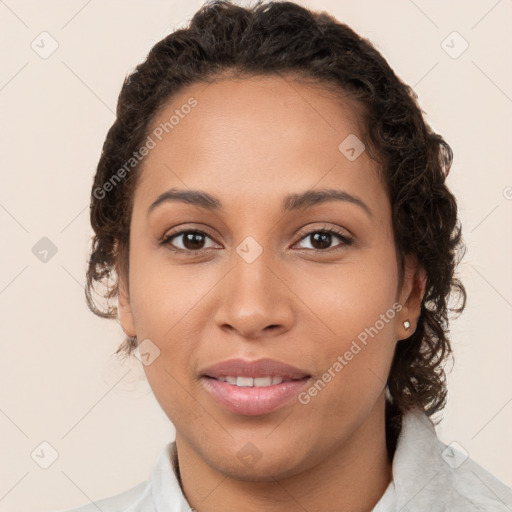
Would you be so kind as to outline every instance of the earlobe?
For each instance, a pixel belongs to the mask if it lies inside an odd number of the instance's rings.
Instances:
[[[404,305],[400,312],[398,340],[405,339],[411,336],[415,331],[417,326],[417,322],[421,312],[421,307],[426,287],[427,276],[425,271],[419,263],[415,255],[407,255],[405,262],[405,273],[400,302]]]
[[[134,337],[136,336],[134,321],[131,307],[130,303],[129,294],[126,288],[124,281],[119,277],[118,298],[118,318],[122,328],[124,332],[127,336]]]

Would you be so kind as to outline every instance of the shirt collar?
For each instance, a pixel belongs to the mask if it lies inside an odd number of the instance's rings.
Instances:
[[[501,482],[461,451],[451,445],[446,445],[438,438],[434,425],[429,417],[422,409],[414,408],[405,412],[402,418],[402,425],[392,463],[392,480],[382,497],[371,512],[425,512],[429,511],[450,512],[503,512],[512,510],[512,490]]]

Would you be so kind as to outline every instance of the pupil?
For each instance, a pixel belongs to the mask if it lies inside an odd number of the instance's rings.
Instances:
[[[204,237],[201,233],[194,232],[190,232],[185,234],[184,239],[184,246],[188,249],[195,250],[202,249],[201,244],[204,243],[204,240],[200,240]]]
[[[331,234],[327,233],[316,233],[312,235],[311,235],[313,240],[312,245],[317,249],[329,248],[331,241]],[[314,244],[318,244],[321,246],[319,247],[318,247]]]

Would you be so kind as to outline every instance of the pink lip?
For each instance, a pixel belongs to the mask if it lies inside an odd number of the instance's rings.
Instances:
[[[278,376],[289,380],[300,379],[310,375],[307,372],[290,365],[271,359],[263,359],[252,361],[247,361],[239,358],[225,361],[206,368],[200,372],[201,375],[215,378],[229,376],[241,376],[254,378],[268,376]]]
[[[250,416],[268,414],[279,408],[296,396],[308,384],[310,377],[306,372],[295,367],[270,359],[263,359],[256,361],[247,361],[240,359],[233,359],[212,366],[202,371],[202,381],[207,392],[220,404],[228,410],[238,414]],[[241,387],[217,380],[217,378],[227,376],[259,377],[270,376],[277,376],[286,379],[283,383],[262,387]]]

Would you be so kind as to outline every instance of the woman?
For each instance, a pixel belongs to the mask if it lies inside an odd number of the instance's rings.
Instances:
[[[466,294],[454,271],[464,249],[455,199],[445,184],[453,156],[449,145],[426,124],[411,88],[400,81],[372,44],[326,13],[313,13],[293,3],[264,3],[247,9],[224,2],[212,2],[196,13],[189,26],[162,39],[124,83],[118,102],[117,117],[107,136],[92,189],[91,220],[95,234],[88,272],[88,305],[99,316],[118,318],[127,337],[118,353],[139,355],[156,398],[176,429],[176,440],[163,449],[149,480],[124,493],[95,502],[78,510],[127,511],[342,511],[511,510],[512,491],[455,447],[445,445],[437,438],[432,418],[446,403],[444,363],[451,352],[448,330],[448,301],[454,294],[460,298],[459,313],[464,309]],[[95,285],[105,285],[106,310],[93,300]]]

